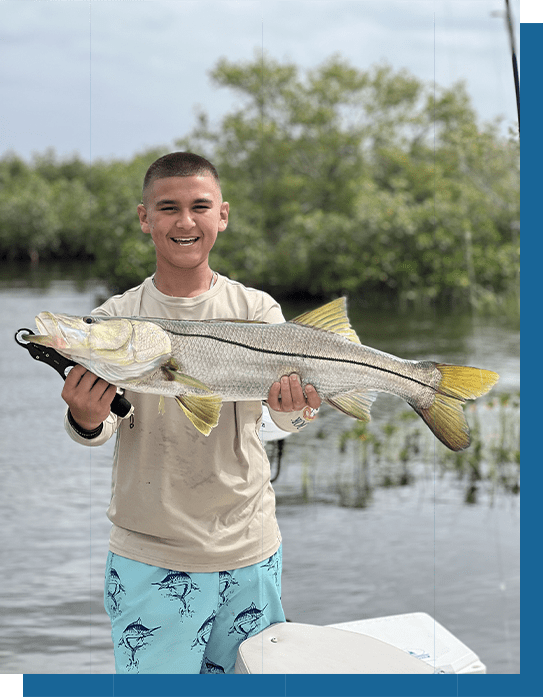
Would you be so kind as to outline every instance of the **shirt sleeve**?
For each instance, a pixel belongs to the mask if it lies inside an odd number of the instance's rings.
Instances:
[[[278,412],[274,410],[267,404],[268,409],[272,420],[277,427],[284,431],[291,432],[298,432],[305,428],[309,423],[317,418],[318,409],[313,409],[309,406],[306,406],[303,410],[286,413],[287,412]]]
[[[110,439],[112,435],[116,432],[121,422],[121,419],[111,412],[103,424],[102,432],[94,438],[88,439],[81,436],[72,428],[68,418],[68,408],[65,415],[64,423],[65,429],[72,440],[80,444],[92,447],[101,445]]]

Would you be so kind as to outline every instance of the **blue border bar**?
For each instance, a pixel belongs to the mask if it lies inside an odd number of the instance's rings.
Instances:
[[[524,77],[524,84],[521,88],[521,324],[522,331],[521,356],[521,685],[525,685],[525,690],[516,694],[543,695],[543,402],[542,396],[543,376],[543,23],[521,24],[521,73]]]

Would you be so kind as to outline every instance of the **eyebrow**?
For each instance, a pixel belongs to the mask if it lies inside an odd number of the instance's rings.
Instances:
[[[177,205],[178,202],[176,200],[166,199],[163,199],[156,201],[155,206],[169,205]],[[213,200],[206,198],[198,198],[192,201],[192,205],[199,203],[213,204]]]

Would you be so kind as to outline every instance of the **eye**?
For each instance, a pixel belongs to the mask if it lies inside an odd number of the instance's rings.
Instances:
[[[91,317],[92,316],[88,316],[83,318],[83,321],[88,324],[92,324],[95,323],[95,318]]]

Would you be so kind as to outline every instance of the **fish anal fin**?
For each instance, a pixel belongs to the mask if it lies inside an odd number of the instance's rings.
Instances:
[[[362,421],[369,421],[371,407],[377,395],[372,392],[361,391],[357,392],[344,393],[327,398],[324,400],[333,407],[347,415]]]
[[[199,432],[206,436],[208,436],[212,430],[218,423],[222,404],[222,400],[220,396],[215,394],[201,396],[191,395],[181,395],[174,397],[183,411]]]
[[[301,325],[332,332],[342,336],[355,343],[361,343],[356,333],[351,326],[347,315],[346,302],[346,297],[341,297],[314,310],[304,313],[289,321]]]

